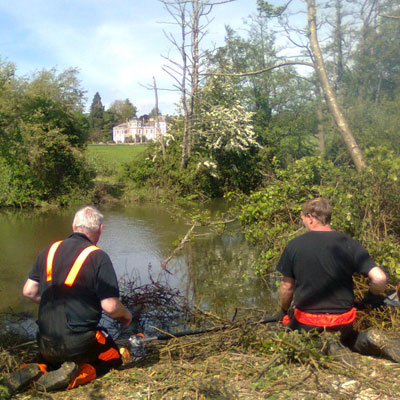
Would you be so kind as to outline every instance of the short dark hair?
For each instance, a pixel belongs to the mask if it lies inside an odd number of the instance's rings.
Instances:
[[[327,199],[323,198],[313,198],[315,199],[310,199],[305,202],[302,206],[301,211],[303,215],[310,215],[317,219],[321,224],[326,225],[330,223],[331,219],[332,211],[332,207],[330,203]]]

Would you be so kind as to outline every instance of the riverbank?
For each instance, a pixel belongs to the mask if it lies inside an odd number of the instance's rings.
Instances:
[[[131,399],[175,400],[182,399],[230,399],[319,399],[386,400],[400,398],[400,365],[390,361],[353,353],[354,367],[349,367],[333,357],[324,354],[328,337],[285,331],[275,323],[269,324],[250,324],[242,322],[231,323],[227,329],[216,332],[161,341],[150,342],[145,348],[147,356],[129,362],[119,369],[112,371],[84,386],[68,391],[40,394],[31,386],[27,391],[14,395],[14,399],[37,399],[70,400],[78,398],[83,400],[104,399],[122,400]],[[359,312],[359,324],[383,328],[389,335],[399,331],[400,312],[395,308]],[[1,350],[3,359],[13,363],[27,361],[35,349],[30,345]]]
[[[355,368],[349,368],[329,356],[323,355],[323,349],[326,344],[325,339],[320,340],[309,335],[283,331],[272,325],[260,325],[249,327],[243,326],[236,326],[221,332],[177,339],[162,343],[155,343],[147,347],[148,356],[143,359],[131,362],[86,385],[70,391],[64,391],[47,394],[38,394],[33,388],[12,397],[16,399],[39,399],[70,400],[78,398],[83,400],[104,399],[122,400],[131,399],[149,399],[160,400],[197,399],[201,400],[212,399],[338,399],[367,399],[386,400],[398,398],[400,394],[400,365],[385,360],[354,354]]]

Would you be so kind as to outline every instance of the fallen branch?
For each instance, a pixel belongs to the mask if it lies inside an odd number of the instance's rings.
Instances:
[[[165,270],[170,273],[168,270],[166,270],[166,267],[169,262],[179,250],[181,250],[185,244],[186,243],[189,241],[190,236],[197,225],[196,221],[188,231],[184,237],[181,241],[178,246],[175,247],[175,248],[170,255],[166,260],[162,262],[161,267],[161,268]]]

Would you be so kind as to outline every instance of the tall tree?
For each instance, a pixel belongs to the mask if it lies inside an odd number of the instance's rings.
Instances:
[[[314,0],[305,0],[307,11],[307,34],[309,46],[303,45],[311,57],[317,77],[326,101],[330,113],[339,131],[346,146],[348,152],[358,170],[363,170],[366,166],[363,154],[357,143],[345,117],[340,107],[335,93],[329,80],[324,60],[319,43],[317,33],[317,25],[316,18],[317,8]],[[263,0],[258,0],[259,7],[267,12],[271,12],[272,6]],[[290,0],[282,10],[284,10],[291,4]],[[286,30],[290,31],[289,23],[287,21]],[[299,36],[300,30],[292,31]],[[294,43],[296,42],[294,38],[289,38]]]
[[[105,122],[104,117],[104,107],[102,103],[100,93],[96,92],[93,98],[90,108],[89,118],[90,128],[90,136],[92,140],[96,141],[101,139],[103,130]]]
[[[314,60],[315,69],[325,97],[328,107],[335,122],[341,134],[354,163],[357,169],[360,170],[364,169],[366,165],[362,152],[358,146],[345,118],[340,108],[335,94],[332,88],[327,75],[324,62],[320,48],[317,35],[316,12],[315,0],[307,0],[308,22],[308,28],[310,45]]]
[[[101,129],[103,125],[104,113],[104,107],[102,103],[100,93],[96,92],[91,103],[89,116],[91,129]]]
[[[120,123],[128,121],[128,120],[136,117],[137,115],[137,107],[134,106],[129,99],[124,99],[126,100],[117,100],[113,101],[107,111],[112,113],[115,115],[117,123]]]
[[[169,57],[166,58],[169,63],[163,68],[176,82],[174,86],[181,94],[181,104],[183,112],[183,130],[182,145],[181,168],[186,168],[189,158],[191,157],[192,149],[195,139],[193,135],[193,125],[195,118],[195,113],[197,97],[197,93],[199,88],[199,74],[204,60],[207,53],[201,50],[200,44],[206,33],[206,28],[209,23],[208,17],[216,4],[228,3],[233,0],[208,1],[196,0],[160,0],[172,18],[174,22],[179,28],[179,38],[177,38],[171,33],[166,34],[167,37],[179,53],[180,60],[176,61]]]
[[[39,201],[62,201],[71,191],[76,193],[90,186],[91,180],[81,151],[87,136],[87,121],[80,108],[83,100],[83,92],[77,83],[76,71],[68,70],[60,74],[53,70],[36,72],[31,78],[17,78],[9,73],[9,68],[0,67],[0,165],[6,167],[6,172],[0,167],[0,181],[7,185],[7,190],[0,198],[1,205],[18,205],[33,204]]]
[[[165,145],[163,136],[161,133],[159,118],[160,114],[161,116],[161,111],[159,110],[158,103],[158,90],[156,80],[154,76],[153,77],[153,86],[155,98],[155,106],[152,110],[149,116],[154,118],[155,122],[156,133],[156,137],[160,144],[164,160],[166,156],[166,152]]]

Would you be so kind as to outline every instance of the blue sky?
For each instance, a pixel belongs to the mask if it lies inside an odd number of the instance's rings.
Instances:
[[[101,94],[103,104],[107,107],[115,100],[129,98],[138,109],[139,114],[149,113],[154,105],[154,94],[139,84],[152,85],[152,77],[155,76],[159,87],[172,88],[172,79],[161,69],[165,61],[160,55],[168,55],[172,47],[165,37],[163,30],[170,31],[172,27],[161,22],[170,21],[170,17],[159,0],[0,0],[0,55],[2,60],[15,63],[18,75],[26,75],[42,69],[56,68],[60,72],[71,67],[78,68],[82,87],[86,90],[87,103],[89,107],[96,90]],[[243,20],[256,11],[256,0],[237,0],[232,3],[216,6],[212,14],[215,19],[209,27],[208,40],[219,45],[223,44],[224,25],[228,24],[238,31],[244,29]],[[159,107],[163,113],[174,113],[178,95],[170,91],[159,91]]]

